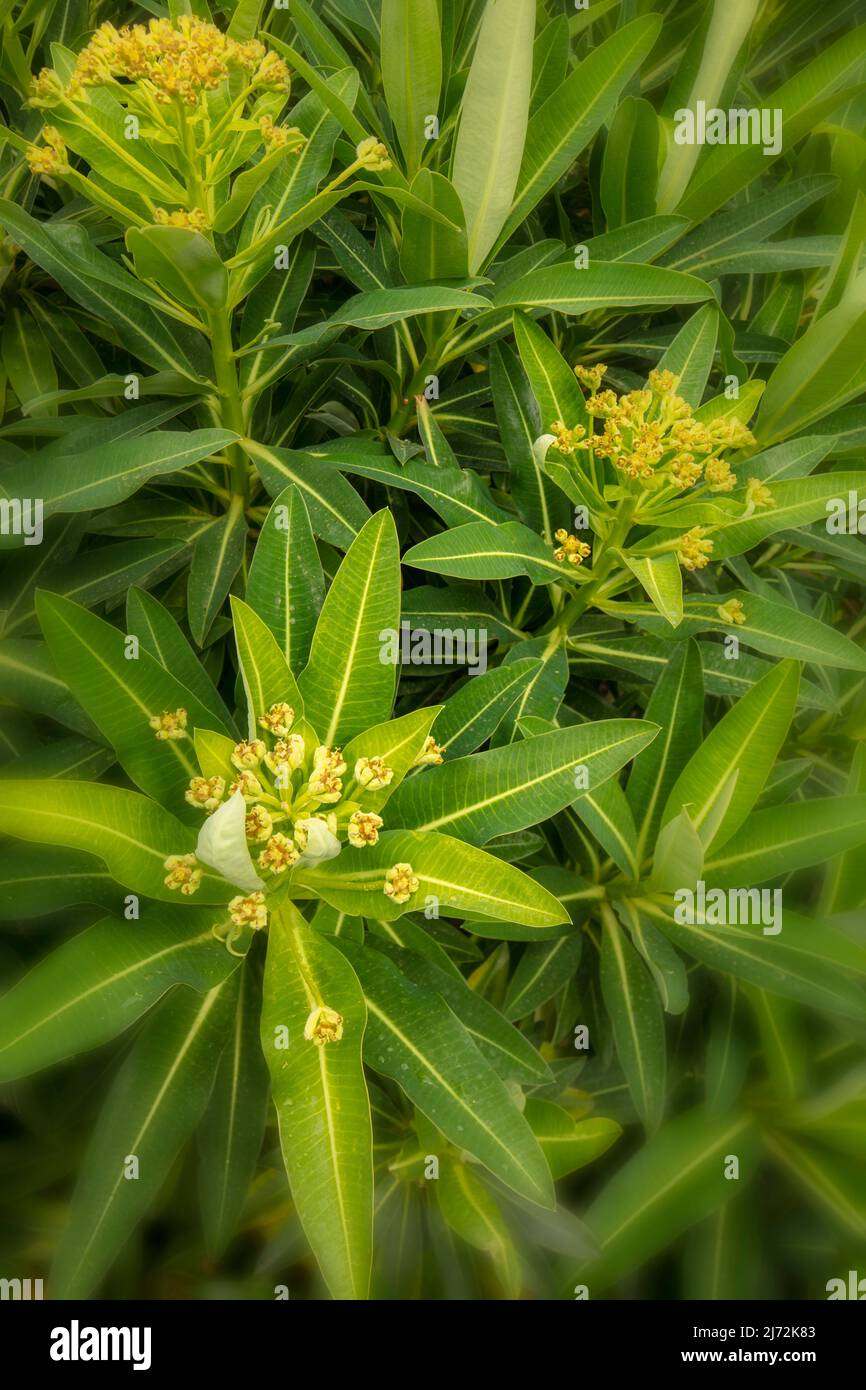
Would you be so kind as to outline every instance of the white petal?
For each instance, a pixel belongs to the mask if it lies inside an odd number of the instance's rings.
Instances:
[[[216,871],[230,883],[250,892],[264,887],[264,881],[258,877],[246,843],[245,832],[246,804],[242,793],[238,790],[207,819],[200,832],[196,848],[197,858]]]
[[[307,818],[295,823],[308,832],[307,848],[297,862],[297,867],[310,867],[339,855],[342,847],[340,841],[335,837],[322,820],[315,818]]]

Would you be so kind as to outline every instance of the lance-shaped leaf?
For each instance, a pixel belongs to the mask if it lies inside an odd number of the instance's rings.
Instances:
[[[496,418],[501,432],[503,445],[511,472],[511,493],[523,521],[533,529],[540,531],[549,544],[553,543],[554,530],[568,519],[568,503],[544,473],[534,447],[535,441],[542,434],[541,399],[521,361],[506,344],[495,344],[490,354],[490,369]],[[545,423],[545,429],[555,420],[572,419],[571,411],[557,410]],[[583,414],[582,398],[579,414],[574,417],[578,421]],[[557,351],[544,336],[551,352]],[[573,386],[578,387],[573,375],[569,373]],[[536,325],[530,320],[524,321],[534,329]]]
[[[624,554],[625,563],[636,577],[658,611],[670,626],[677,627],[683,618],[683,592],[682,573],[677,557],[671,552],[653,557],[641,557]]]
[[[304,713],[304,703],[297,683],[276,639],[255,611],[240,599],[233,597],[231,606],[240,667],[247,703],[249,739],[260,737],[258,721],[274,703],[286,702],[294,709],[296,718],[300,719]]]
[[[191,736],[195,726],[212,727],[215,715],[169,671],[163,668],[148,652],[139,650],[137,656],[127,656],[132,650],[121,631],[67,599],[42,593],[38,600],[39,617],[52,655],[71,690],[115,749],[119,760],[132,779],[145,791],[171,808],[184,808],[183,795],[190,779],[197,771]],[[158,739],[149,721],[166,713],[173,714],[184,709],[188,733],[181,737]]]
[[[297,488],[290,485],[277,496],[261,528],[250,568],[245,599],[271,631],[292,671],[297,675],[306,663],[316,622],[324,597],[324,578],[305,503]]]
[[[700,654],[696,643],[690,641],[674,648],[645,709],[646,718],[660,726],[659,736],[635,758],[626,788],[626,795],[635,817],[638,830],[635,854],[639,864],[647,847],[653,844],[662,812],[671,788],[688,760],[700,744],[702,731],[703,689]]]
[[[532,73],[532,43],[536,11],[532,0],[492,0],[485,9],[461,106],[460,124],[454,150],[452,177],[466,213],[470,272],[475,273],[494,244],[511,209],[522,161],[527,126]]]
[[[187,911],[150,904],[135,924],[111,918],[97,923],[50,953],[4,996],[0,1029],[0,1076],[4,1081],[27,1075],[106,1042],[121,1033],[173,986],[182,983],[201,993],[218,986],[238,964],[211,933],[213,913],[195,909]],[[121,889],[116,889],[120,906]]]
[[[198,537],[195,543],[189,577],[187,599],[190,629],[199,647],[204,645],[214,621],[243,563],[247,536],[247,526],[242,499],[235,497],[228,511]]]
[[[162,901],[178,902],[178,895],[164,885],[166,856],[193,853],[196,837],[195,829],[184,824],[144,795],[111,786],[70,780],[22,781],[0,779],[0,833],[39,843],[58,845],[98,854],[115,880],[131,890]],[[228,883],[206,872],[196,892],[196,904],[225,903],[233,893]]]
[[[214,1088],[198,1134],[199,1162],[199,1190],[206,1241],[211,1254],[219,1255],[231,1239],[249,1191],[262,1142],[269,1097],[269,1074],[262,1052],[260,1038],[261,987],[252,968],[243,969],[228,1039],[216,1072]]]
[[[188,228],[165,226],[146,226],[142,228],[130,228],[127,233],[127,244],[135,262],[136,272],[142,280],[150,280],[184,304],[208,313],[220,310],[225,306],[228,294],[228,273],[210,241],[201,233]]]
[[[362,1299],[367,1297],[371,1268],[373,1203],[372,1139],[369,1102],[361,1058],[367,1015],[364,996],[351,965],[329,940],[312,930],[288,902],[271,917],[261,1019],[262,1048],[269,1068],[283,1154],[295,1206],[331,1294],[337,1299]],[[306,1036],[308,1023],[322,1006],[340,1016],[340,1037],[328,1041]]]
[[[382,831],[377,844],[362,849],[344,848],[338,857],[313,869],[295,870],[294,881],[301,886],[313,888],[326,902],[350,915],[391,920],[425,905],[425,899],[430,897],[441,907],[452,907],[457,915],[464,911],[533,927],[555,926],[568,919],[560,904],[552,894],[517,869],[480,850],[448,836],[426,832]],[[395,865],[409,863],[419,885],[406,902],[397,902],[385,893],[386,871]]]
[[[272,496],[279,497],[289,484],[297,487],[308,509],[314,531],[331,544],[343,548],[350,546],[370,516],[369,510],[352,486],[339,473],[333,464],[321,462],[314,454],[279,448],[266,447],[246,440],[244,447],[252,458],[265,485]]]
[[[369,1066],[395,1080],[416,1106],[451,1142],[468,1151],[511,1188],[542,1206],[554,1206],[552,1183],[547,1165],[529,1126],[511,1100],[504,1083],[473,1043],[469,1034],[441,997],[409,982],[395,966],[378,952],[354,947],[340,939],[339,946],[353,964],[364,991],[369,1017],[364,1053]]]
[[[393,775],[387,786],[379,789],[357,788],[351,793],[351,798],[358,801],[362,809],[377,811],[387,803],[422,751],[431,727],[441,707],[432,706],[407,714],[364,731],[344,745],[343,756],[347,766],[346,777],[353,778],[356,761],[362,757],[382,759]]]
[[[750,816],[746,825],[708,858],[704,866],[705,880],[714,885],[756,884],[822,862],[866,842],[866,795],[813,799],[755,811]]]
[[[181,683],[195,695],[213,716],[213,721],[218,727],[233,729],[233,720],[213,683],[172,615],[153,595],[142,589],[131,588],[127,600],[127,625],[129,633],[138,637],[140,643],[160,664],[164,669],[173,673]]]
[[[52,1287],[60,1298],[84,1298],[98,1285],[158,1193],[177,1156],[205,1110],[231,1015],[233,988],[230,982],[216,987],[203,996],[180,990],[167,999],[139,1038],[116,1079],[88,1149],[52,1273]]]
[[[711,843],[717,847],[723,845],[743,822],[760,794],[789,728],[796,705],[800,671],[794,662],[782,662],[758,682],[715,726],[680,774],[669,795],[662,818],[662,825],[672,820],[684,806],[688,808],[691,820],[699,833],[729,785],[732,774],[737,773],[736,785]]]
[[[425,143],[425,123],[428,117],[437,113],[442,75],[441,31],[436,0],[383,0],[381,19],[381,64],[384,93],[410,176],[418,168]]]
[[[470,522],[441,533],[412,547],[403,557],[404,563],[417,568],[465,579],[500,579],[524,575],[537,585],[545,585],[571,577],[574,570],[553,560],[551,550],[539,535],[520,523],[511,521],[497,526],[484,522]]]
[[[118,886],[94,855],[63,849],[46,850],[16,842],[0,847],[0,921],[21,921],[50,914],[68,907],[84,903],[94,905],[109,911],[118,904]]]
[[[366,524],[347,553],[331,585],[314,634],[309,662],[298,681],[305,703],[306,715],[326,746],[346,740],[389,716],[396,683],[396,665],[388,656],[383,660],[383,634],[398,632],[400,619],[399,556],[396,530],[390,512],[381,511]]]
[[[556,1180],[580,1169],[601,1155],[618,1139],[622,1132],[621,1126],[614,1120],[601,1117],[575,1121],[568,1111],[561,1106],[535,1097],[527,1097],[524,1114],[538,1140]]]
[[[526,657],[476,676],[468,678],[462,687],[446,701],[435,722],[434,736],[444,755],[453,758],[471,753],[487,740],[542,667],[541,661],[532,657]]]
[[[572,932],[555,940],[531,945],[526,948],[510,980],[502,1008],[506,1017],[513,1020],[524,1018],[552,998],[575,973],[580,962],[583,940],[581,932]]]
[[[666,1051],[663,1014],[660,998],[648,970],[613,914],[605,912],[600,973],[602,996],[612,1024],[618,1057],[625,1073],[633,1100],[646,1128],[652,1132],[661,1122],[665,1101]]]
[[[494,307],[544,308],[566,314],[581,315],[596,309],[618,307],[637,308],[702,302],[712,297],[710,287],[698,278],[653,266],[594,261],[581,269],[572,264],[537,268],[515,282],[504,286],[494,294]]]
[[[443,1163],[435,1187],[435,1195],[440,1213],[448,1227],[463,1241],[489,1255],[502,1283],[507,1298],[519,1299],[521,1287],[521,1271],[519,1257],[501,1210],[485,1185],[468,1164],[448,1155]]]
[[[607,720],[550,732],[531,739],[442,764],[408,780],[395,795],[389,806],[389,825],[401,824],[423,830],[442,831],[479,845],[494,837],[537,824],[575,801],[583,790],[597,788],[654,739],[658,727],[641,720]]]

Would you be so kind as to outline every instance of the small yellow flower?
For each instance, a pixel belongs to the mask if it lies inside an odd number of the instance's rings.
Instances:
[[[229,792],[231,797],[239,790],[246,800],[255,801],[263,795],[263,789],[257,777],[251,771],[243,770],[237,780],[230,785]]]
[[[422,749],[413,762],[413,766],[418,767],[440,765],[443,761],[443,752],[432,735],[428,735]]]
[[[379,830],[383,824],[382,818],[375,813],[356,811],[351,816],[348,825],[348,840],[352,846],[360,848],[377,843]]]
[[[736,477],[732,471],[728,461],[718,458],[714,458],[707,462],[704,472],[705,479],[712,492],[730,492],[736,485]]]
[[[704,539],[705,528],[699,526],[693,528],[678,539],[677,556],[682,567],[689,571],[693,571],[705,567],[709,562],[709,557],[713,549],[713,542],[709,539]]]
[[[556,446],[561,453],[572,454],[581,444],[585,437],[586,432],[583,426],[578,425],[571,429],[565,426],[562,421],[556,420],[551,424],[550,431],[555,438]]]
[[[196,866],[197,862],[194,854],[171,855],[164,860],[163,867],[169,871],[164,880],[165,886],[171,890],[178,890],[184,895],[188,896],[193,894],[200,885],[202,877],[202,869]]]
[[[295,864],[300,856],[298,848],[285,834],[278,832],[271,836],[265,848],[258,856],[259,867],[275,874],[280,874]]]
[[[608,369],[606,364],[597,364],[589,368],[579,364],[574,367],[574,373],[581,385],[587,387],[590,391],[595,392],[599,390],[602,380]]]
[[[220,776],[206,778],[198,776],[191,779],[188,789],[185,794],[185,800],[191,805],[209,813],[216,809],[223,797],[225,789],[225,779]]]
[[[304,1029],[304,1038],[318,1046],[340,1041],[343,1035],[343,1017],[337,1012],[326,1005],[320,1005],[313,1009],[306,1022]]]
[[[231,755],[231,762],[239,771],[252,770],[258,767],[266,752],[266,745],[260,740],[256,739],[251,741],[244,740],[235,745]]]
[[[44,176],[57,175],[67,173],[70,168],[67,155],[65,142],[55,127],[46,125],[41,133],[46,144],[42,146],[29,145],[26,152],[27,161],[32,173]]]
[[[671,394],[675,389],[679,381],[678,377],[668,370],[656,370],[650,371],[648,378],[649,388],[654,395],[659,396]]]
[[[733,625],[741,625],[745,623],[747,619],[745,611],[742,603],[739,599],[731,599],[720,605],[717,610],[719,616],[723,622]]]
[[[305,746],[303,737],[299,734],[291,734],[287,738],[279,740],[271,751],[265,754],[264,762],[271,772],[275,773],[282,767],[287,767],[291,770],[297,769],[303,762],[305,755]]]
[[[255,930],[263,928],[267,922],[267,912],[264,895],[261,891],[257,891],[248,896],[238,895],[229,902],[228,908],[232,921],[238,926],[249,926]]]
[[[555,539],[560,542],[560,546],[554,552],[554,559],[560,562],[567,562],[575,566],[581,565],[584,559],[590,555],[591,547],[576,536],[567,532],[563,527],[555,531]]]
[[[188,209],[176,209],[170,212],[158,206],[154,211],[154,221],[157,225],[183,228],[188,230],[201,231],[205,230],[207,225],[206,216],[203,210],[199,208]]]
[[[607,389],[588,398],[586,402],[587,413],[593,416],[604,417],[608,415],[617,408],[617,399],[614,391]]]
[[[172,712],[164,711],[159,715],[152,716],[149,720],[149,725],[155,732],[158,741],[175,741],[187,737],[187,709],[179,708]]]
[[[386,871],[384,893],[396,903],[401,904],[405,903],[419,889],[419,880],[414,874],[411,864],[403,862],[395,865]]]
[[[253,80],[254,85],[261,86],[271,89],[288,92],[290,85],[289,69],[281,57],[272,51],[268,51],[260,63]]]
[[[370,136],[360,142],[356,148],[356,157],[370,172],[385,171],[392,167],[386,146],[374,136]]]
[[[286,736],[295,720],[295,710],[285,702],[278,702],[270,706],[266,713],[260,716],[258,722],[259,726],[277,737],[282,738]]]
[[[265,841],[272,835],[273,823],[270,815],[261,805],[253,805],[248,812],[245,819],[245,830],[246,838],[256,841]]]
[[[309,791],[312,796],[326,803],[333,803],[339,800],[342,794],[342,786],[341,775],[346,772],[346,764],[339,748],[332,749],[323,745],[315,749],[313,770],[308,783]]]
[[[746,502],[755,507],[768,507],[774,505],[775,500],[770,489],[757,478],[748,478],[746,485]]]
[[[380,757],[375,756],[370,758],[364,757],[357,759],[354,770],[354,778],[362,788],[372,791],[387,787],[393,779],[394,773],[393,769],[385,764],[384,760]]]

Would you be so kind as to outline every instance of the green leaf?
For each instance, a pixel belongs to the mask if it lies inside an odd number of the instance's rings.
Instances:
[[[230,509],[196,541],[188,584],[187,602],[191,632],[196,642],[203,646],[218,613],[244,560],[248,529],[242,500],[234,497]]]
[[[224,308],[228,295],[228,273],[209,240],[200,232],[181,227],[163,226],[147,226],[142,228],[130,228],[126,235],[127,245],[133,257],[137,274],[145,281],[151,281],[184,304],[210,313]]]
[[[531,1201],[553,1208],[553,1189],[548,1167],[527,1123],[513,1103],[506,1088],[442,998],[411,983],[380,953],[338,942],[354,967],[363,987],[369,1015],[364,1057],[373,1069],[391,1077],[425,1116],[453,1143],[472,1154],[507,1185]]]
[[[363,757],[380,757],[393,774],[388,786],[377,790],[356,787],[351,798],[358,801],[362,809],[378,811],[388,802],[422,751],[431,727],[441,707],[432,705],[364,730],[349,741],[343,748],[343,758],[347,765],[349,777],[353,777],[356,761]]]
[[[626,96],[619,104],[609,130],[601,169],[600,194],[608,228],[613,229],[656,213],[656,173],[658,166],[659,124],[655,111],[648,101],[634,96]]]
[[[598,1117],[575,1121],[568,1111],[549,1101],[528,1096],[524,1110],[524,1115],[537,1138],[555,1179],[560,1179],[592,1162],[611,1147],[622,1133],[621,1127],[615,1120]]]
[[[750,1173],[755,1157],[748,1116],[713,1116],[698,1108],[674,1118],[618,1170],[586,1212],[586,1223],[600,1246],[600,1255],[579,1271],[579,1277],[588,1283],[590,1296],[597,1296],[670,1244],[679,1235],[725,1203],[739,1185],[724,1178],[724,1164],[728,1153],[739,1155],[743,1177]]]
[[[502,719],[524,692],[532,678],[541,670],[541,662],[534,658],[528,657],[469,678],[445,703],[434,724],[434,736],[444,755],[454,758],[471,753],[489,738]]]
[[[348,548],[370,517],[369,509],[348,482],[343,479],[332,464],[320,462],[312,453],[267,447],[245,440],[244,447],[254,462],[265,486],[273,497],[280,497],[288,484],[295,486],[306,504],[315,533],[336,547]]]
[[[25,1076],[104,1043],[124,1031],[174,985],[184,984],[201,993],[217,987],[238,964],[211,933],[212,911],[148,906],[139,922],[107,919],[85,930],[50,953],[4,996],[0,1034],[0,1077],[6,1081]],[[121,889],[115,888],[118,909],[122,904]]]
[[[471,1246],[490,1255],[502,1281],[507,1298],[519,1298],[521,1282],[520,1262],[505,1221],[494,1199],[467,1163],[449,1160],[444,1161],[434,1186],[439,1209],[448,1227]]]
[[[579,964],[583,939],[581,933],[575,932],[552,941],[527,946],[510,980],[502,1008],[506,1018],[513,1020],[524,1018],[549,1001],[575,973]]]
[[[452,178],[465,210],[469,245],[469,267],[473,275],[484,262],[511,211],[523,157],[527,126],[532,74],[532,46],[536,11],[533,0],[489,0],[483,15],[461,107],[460,123],[454,148]]]
[[[361,849],[344,848],[339,856],[312,869],[295,870],[295,883],[312,889],[328,903],[349,915],[391,920],[424,905],[427,898],[439,908],[453,908],[456,916],[465,912],[535,927],[555,926],[568,919],[556,897],[517,869],[480,850],[448,836],[426,832],[390,830],[380,832],[378,844]],[[384,893],[386,870],[399,863],[410,863],[419,886],[406,904],[398,903]]]
[[[241,600],[233,597],[231,604],[240,669],[246,697],[248,720],[248,738],[253,739],[259,736],[258,720],[275,703],[286,702],[294,709],[296,718],[300,719],[304,713],[303,699],[290,668],[276,640],[264,622],[252,608]]]
[[[232,1003],[233,986],[224,984],[202,996],[181,990],[170,997],[141,1034],[114,1083],[81,1166],[81,1175],[53,1267],[52,1286],[60,1298],[84,1298],[98,1285],[159,1192],[177,1156],[204,1111],[213,1082],[214,1068],[225,1042]],[[130,1158],[137,1160],[135,1180],[129,1177]]]
[[[639,864],[648,846],[653,845],[661,814],[671,788],[687,762],[700,744],[702,734],[703,688],[700,654],[696,643],[689,641],[672,652],[646,706],[645,717],[660,726],[659,736],[635,757],[626,788],[626,794],[638,828],[635,854]]]
[[[165,857],[193,852],[197,833],[145,796],[108,785],[70,781],[20,781],[0,779],[0,832],[37,843],[59,845],[98,854],[117,883],[152,898],[177,904],[177,894],[164,886]],[[197,892],[196,903],[225,903],[233,893],[229,884],[206,871]]]
[[[700,406],[713,363],[719,327],[719,315],[715,304],[706,304],[696,311],[678,332],[659,360],[658,369],[671,371],[678,378],[676,393],[695,408]]]
[[[660,999],[647,969],[612,913],[605,914],[601,953],[600,979],[603,999],[611,1021],[618,1055],[636,1107],[648,1132],[657,1129],[661,1121],[665,1104],[666,1049],[663,1017]]]
[[[219,728],[233,730],[233,721],[225,705],[205,670],[173,617],[153,595],[141,589],[130,588],[127,601],[127,625],[129,633],[138,637],[140,643],[164,669],[170,671],[197,697],[212,716],[213,723]]]
[[[753,811],[744,827],[708,858],[704,866],[705,881],[714,885],[756,884],[821,862],[866,843],[866,795],[813,799]]]
[[[312,642],[309,664],[298,678],[308,718],[326,746],[345,740],[389,716],[396,683],[396,665],[382,658],[382,632],[398,632],[400,611],[398,542],[390,511],[382,511],[365,525],[347,553],[328,591]]]
[[[262,1046],[269,1069],[284,1159],[297,1212],[332,1296],[338,1299],[365,1299],[368,1293],[372,1252],[373,1194],[372,1143],[369,1100],[360,1056],[368,1015],[360,984],[349,962],[326,938],[311,930],[291,904],[286,903],[271,916],[261,1026]],[[320,1044],[305,1038],[304,1028],[314,1011],[324,1005],[342,1016],[341,1039]]]
[[[425,118],[438,113],[442,74],[442,60],[438,0],[382,0],[381,21],[381,68],[384,93],[409,173],[418,169],[426,142],[425,133]]]
[[[406,207],[403,214],[400,256],[400,268],[408,285],[447,280],[466,280],[469,276],[468,248],[463,209],[456,189],[443,175],[424,168],[418,170],[412,182],[410,191],[414,198],[446,219],[448,226],[433,217],[426,216],[416,207]],[[427,107],[428,112],[434,113],[435,107]]]
[[[543,197],[573,165],[579,154],[614,111],[619,95],[652,48],[659,33],[660,16],[646,15],[628,24],[594,48],[550,96],[530,120],[514,199],[499,238],[500,246],[521,225]]]
[[[538,534],[518,522],[509,522],[495,526],[485,522],[471,522],[450,529],[412,547],[404,555],[403,562],[414,567],[456,577],[476,580],[525,576],[538,585],[545,585],[563,579],[570,570],[552,558],[551,551]]]
[[[623,554],[626,565],[634,574],[660,614],[672,627],[677,627],[683,618],[683,593],[682,572],[676,555],[671,552],[657,556],[645,558]]]
[[[786,661],[774,668],[753,687],[715,726],[680,774],[669,795],[662,818],[664,825],[686,807],[698,832],[711,815],[732,774],[738,773],[735,789],[711,843],[718,847],[725,844],[749,814],[763,787],[786,735],[796,706],[799,672],[795,663]]]
[[[566,501],[543,472],[533,445],[542,432],[541,415],[530,382],[521,362],[506,344],[494,344],[490,356],[490,371],[496,417],[511,475],[511,495],[524,522],[533,530],[540,531],[549,544],[553,544],[553,533],[558,523],[566,521],[569,511]],[[535,326],[532,321],[519,319],[518,324]],[[545,337],[551,353],[556,351]]]
[[[639,308],[700,302],[712,298],[710,288],[697,278],[649,265],[638,265],[621,262],[608,264],[593,261],[583,268],[567,265],[540,268],[495,292],[494,307],[544,308],[565,314],[582,315],[596,309],[619,307]]]
[[[405,782],[389,804],[389,825],[402,824],[426,831],[446,831],[474,844],[482,844],[493,837],[539,823],[574,802],[586,787],[595,790],[655,737],[656,727],[639,720],[607,720],[568,729],[556,730],[522,742],[445,763]]]
[[[308,660],[312,636],[324,596],[324,578],[307,511],[302,495],[295,486],[288,486],[278,495],[261,527],[247,581],[246,600],[271,631],[292,671],[297,675]]]

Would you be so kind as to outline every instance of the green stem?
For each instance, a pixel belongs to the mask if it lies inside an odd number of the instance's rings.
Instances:
[[[220,394],[220,415],[223,426],[242,436],[246,433],[246,429],[232,342],[230,310],[225,309],[209,315],[209,327],[215,378]],[[248,465],[245,453],[239,444],[231,444],[225,451],[231,467],[231,486],[233,494],[247,501],[249,492]]]

